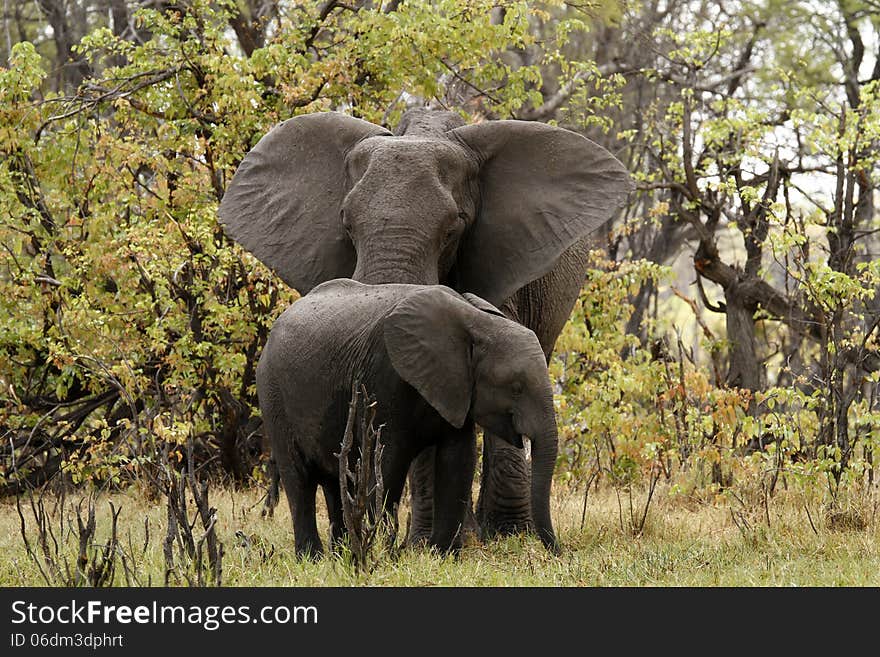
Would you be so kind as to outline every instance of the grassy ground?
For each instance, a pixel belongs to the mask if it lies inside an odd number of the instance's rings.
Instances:
[[[534,538],[510,537],[479,545],[468,545],[458,558],[442,558],[420,550],[404,550],[395,560],[384,556],[370,573],[357,573],[339,558],[328,558],[317,563],[299,562],[292,555],[292,534],[286,502],[282,500],[273,518],[262,518],[258,491],[212,490],[210,502],[218,508],[218,533],[225,546],[222,584],[232,586],[673,586],[837,586],[880,586],[880,548],[875,503],[867,502],[857,523],[834,521],[816,505],[806,505],[797,495],[780,491],[766,508],[731,508],[727,502],[700,503],[660,490],[655,495],[643,533],[636,537],[621,521],[621,508],[614,490],[590,492],[585,521],[581,529],[582,494],[557,493],[552,511],[565,552],[559,557],[549,556]],[[161,502],[151,503],[138,490],[98,500],[98,540],[107,536],[109,525],[108,499],[121,508],[119,536],[139,554],[144,541],[144,518],[148,520],[150,535],[146,552],[137,558],[135,570],[141,583],[163,584],[164,568],[162,545],[166,525],[165,510]],[[19,529],[20,522],[14,501],[0,502],[0,586],[45,585],[33,560],[28,557]],[[76,540],[68,534],[62,551],[73,564]],[[629,518],[627,498],[623,495],[623,518]],[[24,505],[25,518],[33,525],[29,509]],[[322,517],[322,531],[326,533],[326,519]],[[120,573],[115,583],[126,583]],[[643,502],[643,493],[633,497]]]

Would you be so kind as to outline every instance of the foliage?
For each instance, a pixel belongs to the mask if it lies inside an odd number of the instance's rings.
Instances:
[[[623,333],[620,328],[632,310],[627,297],[649,277],[657,281],[663,274],[662,269],[643,260],[616,264],[594,251],[594,268],[589,271],[586,283],[576,304],[570,321],[559,338],[551,372],[557,383],[557,411],[560,427],[562,473],[576,480],[585,480],[590,468],[600,469],[600,454],[613,457],[606,469],[612,477],[622,482],[638,480],[637,471],[653,451],[665,449],[669,436],[662,435],[656,414],[651,411],[662,390],[663,364],[642,347],[636,337]]]
[[[559,339],[550,370],[557,387],[556,402],[560,431],[559,480],[578,488],[604,480],[629,496],[631,521],[635,521],[632,488],[650,487],[643,512],[646,516],[654,487],[661,476],[670,484],[672,493],[708,500],[725,495],[743,505],[745,499],[765,505],[780,481],[800,489],[811,499],[819,499],[832,512],[854,493],[870,496],[873,487],[878,418],[874,398],[865,398],[845,407],[847,425],[858,428],[853,441],[844,446],[824,437],[842,421],[834,412],[841,403],[803,380],[793,387],[775,386],[759,392],[713,384],[710,374],[698,365],[679,337],[674,345],[664,336],[646,345],[622,330],[632,314],[632,291],[650,280],[657,284],[670,275],[669,270],[645,261],[614,262],[594,250],[593,263],[570,320]],[[861,276],[850,280],[831,297],[834,307],[851,308],[855,300],[872,294],[879,283],[866,265]],[[830,340],[822,345],[833,353],[840,352]],[[844,364],[832,376],[848,377]],[[631,528],[641,534],[645,516]],[[663,324],[655,324],[651,330],[663,334]]]
[[[72,94],[43,89],[48,63],[27,41],[15,45],[0,85],[0,212],[4,218],[0,226],[0,383],[0,427],[10,444],[0,471],[0,486],[9,493],[39,482],[60,465],[74,481],[125,483],[170,452],[182,460],[181,444],[193,439],[199,462],[219,460],[225,472],[242,482],[261,471],[254,365],[272,320],[297,297],[258,262],[228,241],[216,221],[216,206],[239,160],[274,123],[299,113],[337,108],[376,122],[394,122],[404,107],[402,97],[443,98],[462,80],[491,89],[475,111],[508,114],[525,103],[540,102],[538,65],[513,67],[493,54],[534,44],[528,21],[545,9],[525,2],[508,3],[500,20],[493,19],[494,3],[477,0],[409,1],[390,11],[364,5],[304,3],[283,6],[264,45],[245,55],[228,28],[239,9],[233,1],[183,0],[135,12],[137,39],[98,25],[72,50],[93,72]]]

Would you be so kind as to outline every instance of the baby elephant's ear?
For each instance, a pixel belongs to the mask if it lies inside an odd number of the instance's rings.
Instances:
[[[458,429],[462,427],[470,409],[473,386],[473,376],[471,362],[471,339],[466,327],[467,313],[474,313],[470,305],[447,289],[437,286],[415,292],[397,304],[384,321],[384,336],[386,348],[394,368],[403,379],[417,390],[428,403],[448,422]]]

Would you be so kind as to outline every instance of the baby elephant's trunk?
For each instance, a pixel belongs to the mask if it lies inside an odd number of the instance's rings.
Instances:
[[[557,455],[558,443],[555,419],[551,410],[550,420],[545,422],[544,430],[531,436],[531,455],[532,465],[531,488],[531,508],[534,527],[543,544],[552,552],[559,553],[559,546],[553,528],[550,512],[550,499],[552,479]]]

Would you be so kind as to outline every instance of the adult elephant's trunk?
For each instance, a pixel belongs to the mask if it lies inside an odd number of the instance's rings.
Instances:
[[[551,420],[545,423],[545,430],[530,437],[532,441],[531,452],[532,467],[531,486],[531,505],[533,524],[534,528],[542,542],[549,550],[555,553],[559,553],[559,547],[553,527],[550,512],[550,498],[552,479],[557,455],[558,443],[556,426],[551,412]]]

